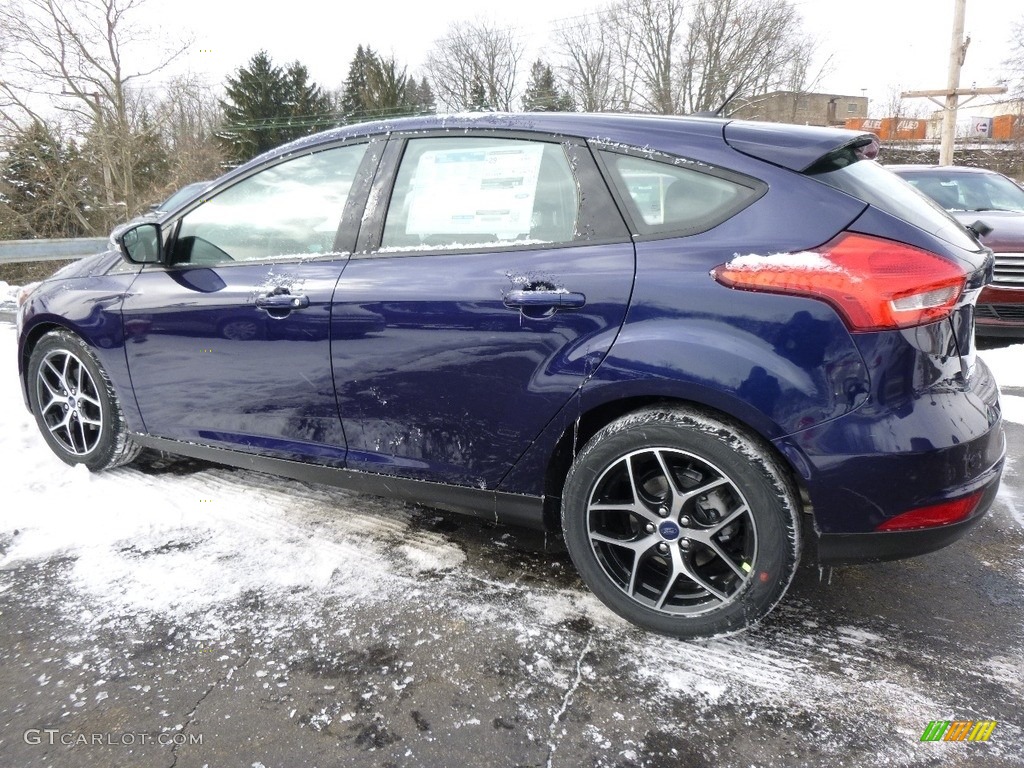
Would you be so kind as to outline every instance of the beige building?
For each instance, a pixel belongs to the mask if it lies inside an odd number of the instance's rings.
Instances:
[[[868,101],[866,97],[833,94],[785,91],[776,91],[736,102],[728,111],[730,117],[775,122],[821,126],[842,126],[848,118],[866,118],[868,113]]]

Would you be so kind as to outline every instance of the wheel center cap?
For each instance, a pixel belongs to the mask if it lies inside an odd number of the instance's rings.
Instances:
[[[68,403],[69,407],[73,409],[76,408],[76,398],[72,396],[73,397],[68,397]]]
[[[678,525],[671,521],[663,521],[659,526],[658,530],[663,539],[670,541],[676,540],[680,534],[680,529]]]

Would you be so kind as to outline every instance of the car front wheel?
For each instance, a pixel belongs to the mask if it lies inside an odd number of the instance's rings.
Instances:
[[[568,476],[563,496],[562,524],[567,548],[584,581],[607,606],[629,621],[653,631],[679,637],[710,636],[738,631],[756,623],[780,601],[796,570],[800,552],[799,502],[791,482],[775,457],[757,440],[740,427],[697,409],[668,407],[645,410],[624,416],[598,432],[579,453]]]
[[[111,383],[87,344],[76,335],[67,331],[54,331],[43,337],[32,352],[27,370],[30,405],[44,439],[59,458],[71,465],[84,464],[91,470],[102,470],[130,462],[141,450],[129,435]]]

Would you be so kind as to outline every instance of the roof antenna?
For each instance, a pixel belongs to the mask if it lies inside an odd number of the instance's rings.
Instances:
[[[712,111],[706,111],[694,113],[694,116],[701,117],[721,117],[724,110],[729,104],[739,93],[742,87],[738,85],[716,110]]]

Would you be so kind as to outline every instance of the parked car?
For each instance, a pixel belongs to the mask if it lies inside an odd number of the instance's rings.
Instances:
[[[994,281],[981,293],[976,310],[976,333],[986,336],[1024,336],[1024,188],[1008,177],[996,172],[978,168],[958,166],[898,165],[888,167],[949,212],[964,225],[970,227],[980,220],[991,231],[982,233],[981,241],[995,252]]]
[[[149,216],[159,216],[166,213],[171,212],[207,188],[213,183],[209,180],[205,180],[187,184],[172,194],[163,201],[150,206]]]
[[[349,126],[295,141],[232,171],[179,211],[119,230],[115,249],[65,268],[28,295],[19,311],[18,364],[25,398],[47,443],[63,461],[99,471],[129,462],[146,447],[481,515],[489,520],[559,531],[584,581],[610,608],[641,627],[681,637],[736,632],[765,616],[784,595],[808,539],[821,563],[874,561],[926,553],[960,538],[984,516],[997,492],[1005,453],[997,386],[973,345],[974,305],[991,272],[991,254],[961,226],[875,162],[875,137],[851,131],[712,119],[617,115],[491,114],[425,117]]]

